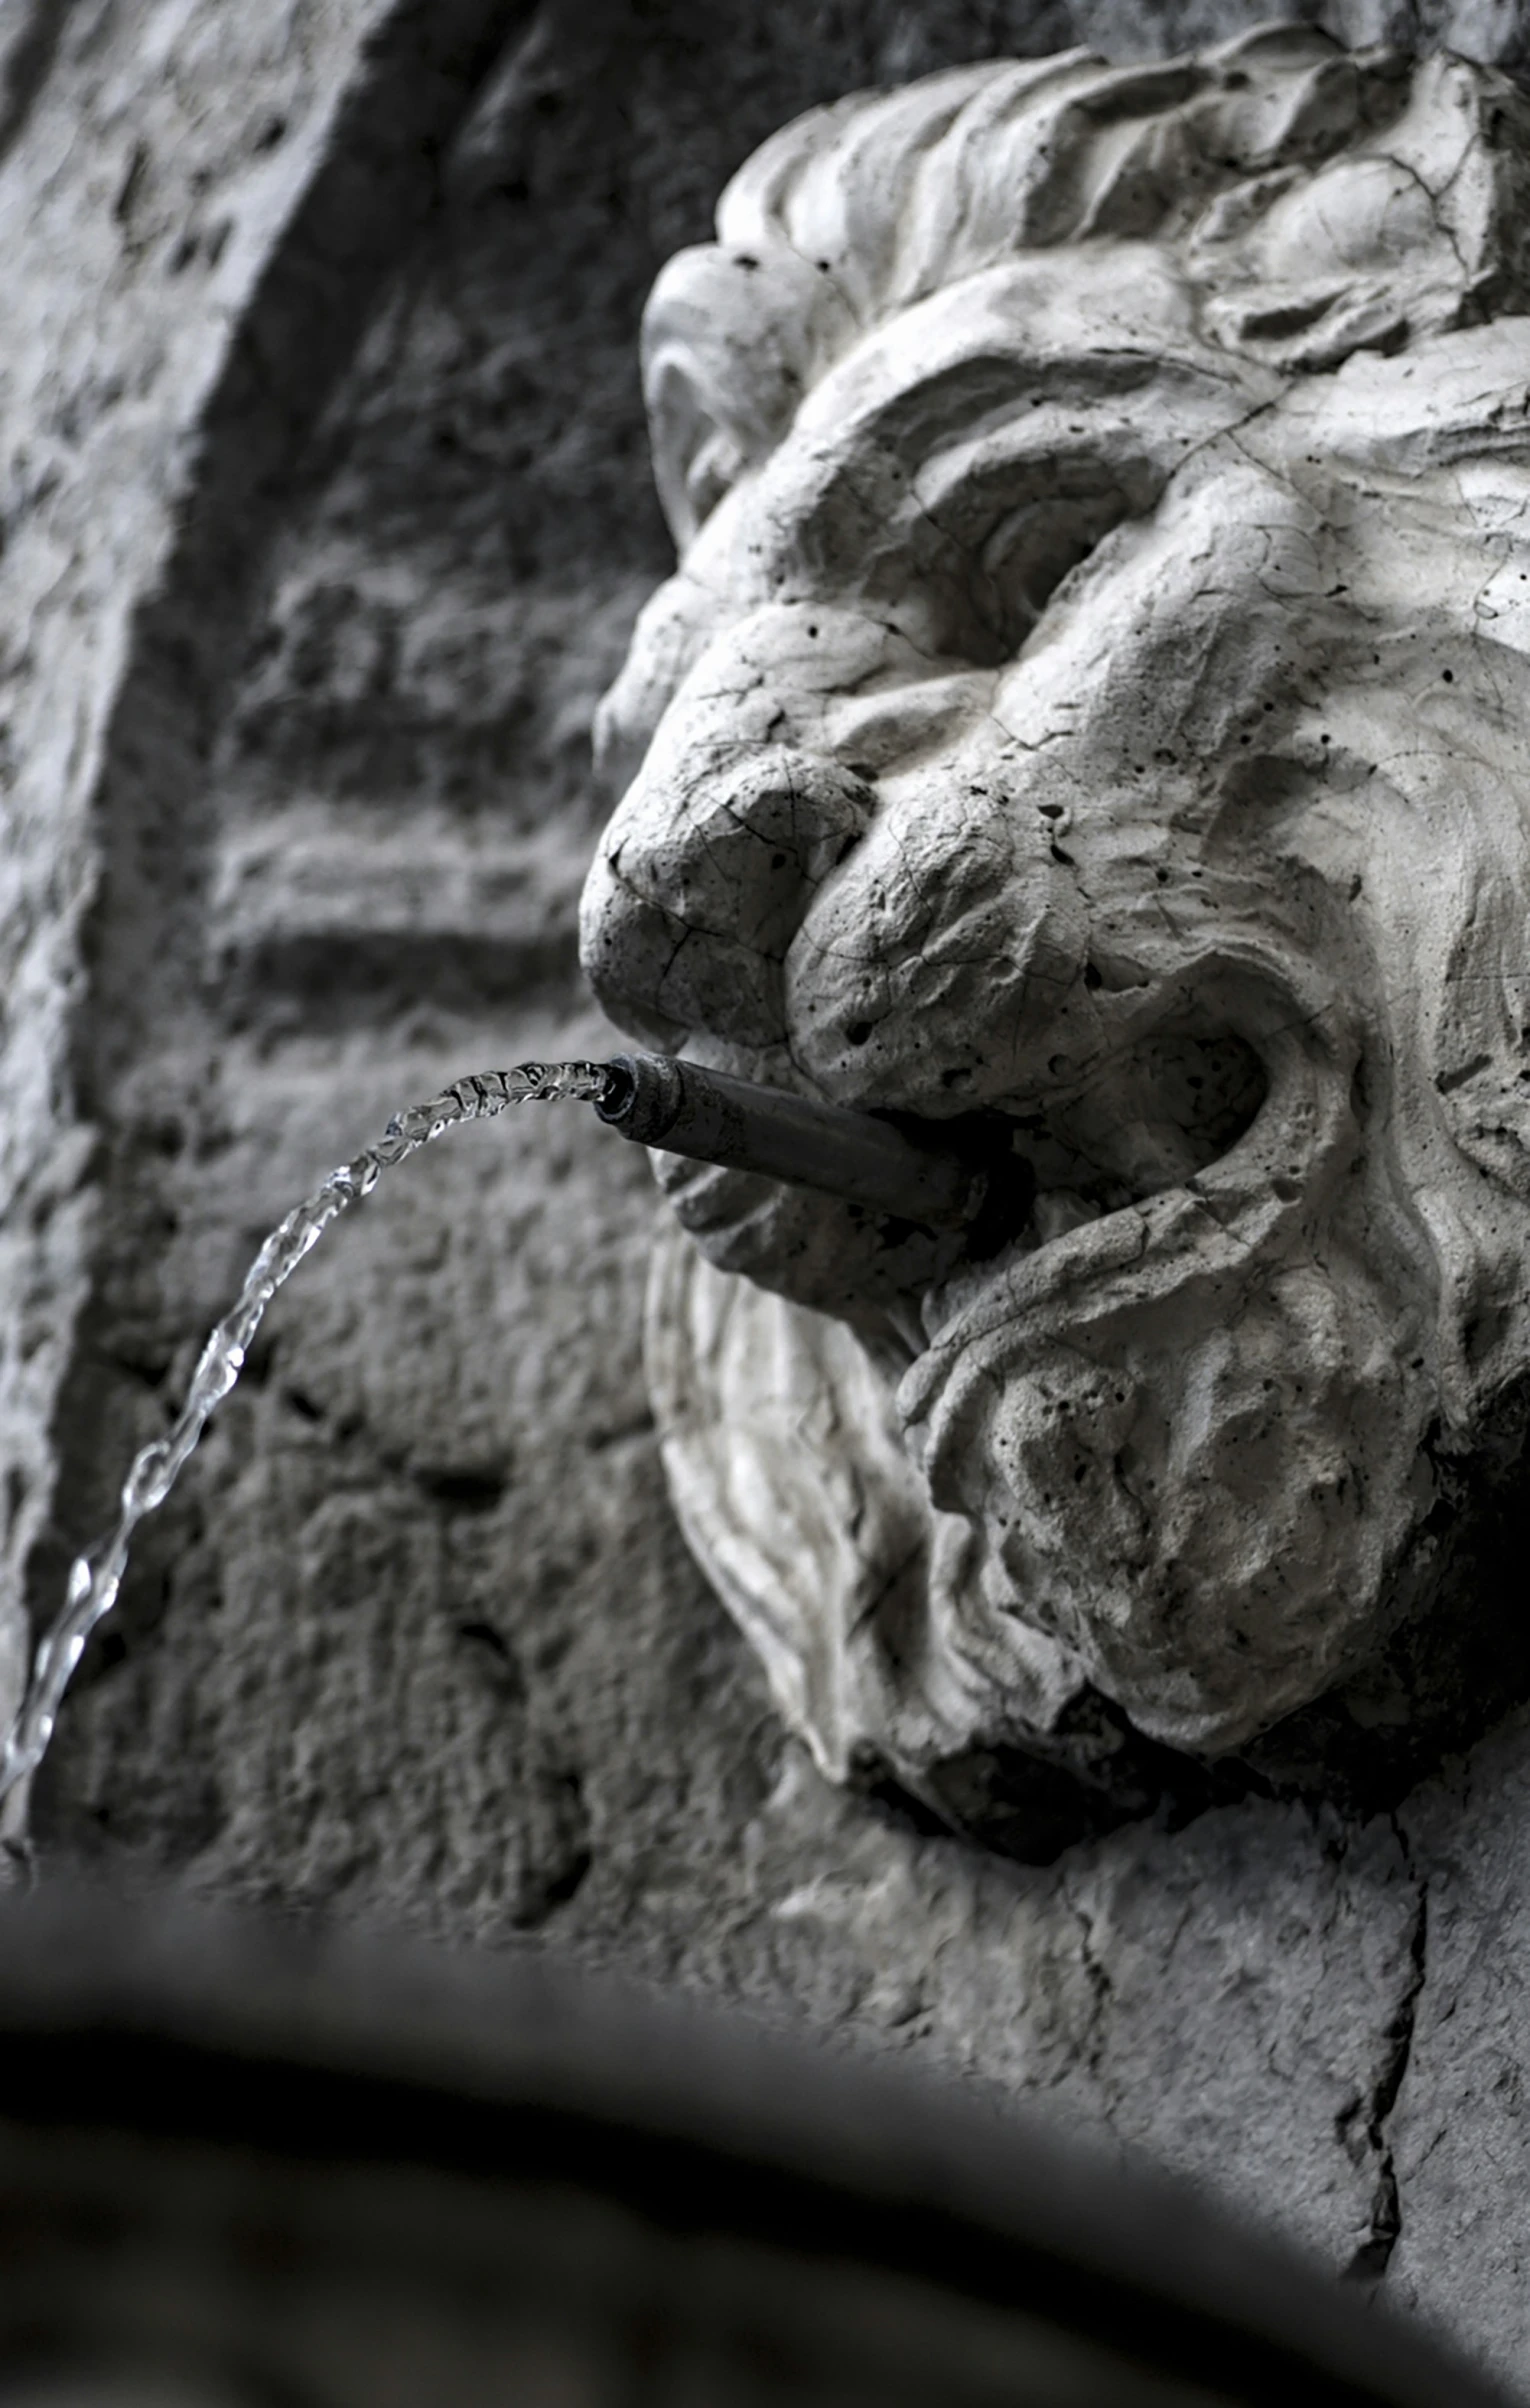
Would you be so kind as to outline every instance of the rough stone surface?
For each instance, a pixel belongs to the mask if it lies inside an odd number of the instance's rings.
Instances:
[[[14,312],[5,368],[9,538],[0,587],[11,731],[6,866],[7,1461],[28,1483],[11,1543],[36,1613],[51,1611],[69,1549],[99,1529],[130,1447],[163,1427],[201,1337],[269,1221],[400,1101],[471,1065],[599,1049],[603,1036],[575,975],[575,901],[605,805],[586,768],[593,707],[671,554],[648,482],[635,360],[642,296],[666,256],[705,237],[721,184],[771,129],[822,98],[971,58],[1086,41],[1160,54],[1237,30],[1265,9],[802,7],[461,10],[428,78],[417,45],[452,12],[302,6],[279,18],[191,0],[162,11],[77,4],[13,19],[3,63],[11,144],[0,184]],[[403,1173],[307,1266],[83,1667],[31,1810],[42,1866],[69,1854],[307,1913],[396,1918],[455,1941],[539,1941],[965,2071],[1194,2171],[1339,2269],[1405,2294],[1525,2384],[1530,2358],[1514,2245],[1525,2182],[1508,2080],[1526,2041],[1513,1885],[1524,1745],[1501,1733],[1389,1818],[1250,1797],[1076,1844],[1049,1866],[1015,1866],[825,1783],[781,1726],[754,1660],[689,1561],[667,1507],[642,1383],[639,1326],[652,1203],[643,1164],[579,1115],[456,1137]],[[1513,65],[1525,44],[1513,10],[1347,16],[1335,31],[1439,34]],[[243,215],[221,198],[243,176],[272,178]]]
[[[876,1757],[927,1796],[975,1748],[1051,1752],[1111,1786],[1110,1709],[1162,1747],[1226,1760],[1340,1684],[1460,1723],[1462,1680],[1434,1675],[1420,1633],[1521,1618],[1519,1549],[1502,1545],[1504,1463],[1517,1463],[1529,1366],[1524,923],[1530,903],[1525,369],[1530,359],[1530,107],[1504,74],[1280,26],[1169,64],[1121,68],[1079,53],[949,72],[809,115],[759,150],[721,199],[717,241],[668,265],[644,316],[645,375],[659,487],[682,552],[601,712],[598,758],[638,764],[601,844],[581,912],[584,960],[612,1014],[723,1067],[838,1106],[904,1112],[933,1135],[978,1129],[1029,1175],[1006,1223],[969,1242],[736,1167],[671,1158],[661,1178],[709,1268],[663,1274],[650,1351],[671,1484],[700,1558],[765,1656],[782,1707],[835,1778]],[[1530,1662],[1510,1637],[1503,1669],[1524,1689]]]
[[[1403,2219],[1393,2276],[1399,2297],[1446,2326],[1471,2326],[1491,2360],[1523,2382],[1530,2355],[1526,2229],[1518,2198],[1524,2182],[1526,2046],[1524,1991],[1530,1942],[1523,1875],[1525,1833],[1530,1812],[1530,1726],[1518,1716],[1443,1780],[1422,1788],[1399,1818],[1427,1910],[1417,1936],[1419,1986],[1405,2079],[1399,2088],[1391,2139]]]
[[[299,443],[432,188],[431,152],[503,28],[485,8],[288,7],[242,21],[217,8],[32,5],[7,21],[8,151],[0,168],[0,213],[8,232],[8,341],[3,383],[6,882],[0,913],[8,1013],[0,1041],[0,1191],[5,1207],[0,1421],[7,1460],[2,1682],[15,1689],[24,1569],[46,1540],[54,1484],[71,1443],[92,1449],[96,1403],[59,1409],[81,1360],[70,1348],[92,1275],[112,1085],[123,1061],[148,1062],[155,996],[170,1016],[200,948],[172,918],[188,892],[211,701],[245,632],[246,586],[275,513],[288,504]]]

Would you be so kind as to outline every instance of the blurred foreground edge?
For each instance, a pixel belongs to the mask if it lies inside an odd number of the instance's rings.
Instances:
[[[537,1954],[459,1955],[74,1889],[0,1907],[0,2402],[6,2408],[521,2408],[765,2408],[765,2403],[1047,2403],[1049,2408],[1173,2408],[1217,2400],[1344,2408],[1482,2408],[1504,2396],[1387,2312],[1305,2268],[1176,2186],[1133,2173],[929,2080],[764,2034],[738,2014],[643,1995]]]

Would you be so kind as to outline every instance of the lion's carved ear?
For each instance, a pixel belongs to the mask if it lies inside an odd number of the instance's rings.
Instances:
[[[757,252],[717,244],[681,252],[665,267],[650,296],[643,325],[643,382],[659,496],[677,545],[682,552],[731,486],[770,454],[789,428],[801,399],[831,359],[853,339],[855,325],[831,278],[782,245],[764,246]]]
[[[748,463],[735,438],[716,422],[686,365],[672,356],[659,358],[645,384],[651,448],[660,502],[678,549],[682,552]]]

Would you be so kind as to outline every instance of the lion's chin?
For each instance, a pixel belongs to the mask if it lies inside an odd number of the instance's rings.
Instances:
[[[1294,1051],[1254,1120],[1230,1149],[1191,1178],[1110,1209],[1070,1186],[1041,1186],[1023,1223],[993,1255],[759,1179],[670,1161],[660,1175],[679,1217],[713,1265],[848,1324],[897,1383],[897,1414],[934,1506],[974,1530],[983,1560],[983,1614],[1024,1626],[1055,1647],[1151,1741],[1206,1756],[1233,1752],[1345,1678],[1376,1646],[1398,1566],[1432,1498],[1426,1435],[1433,1391],[1399,1337],[1413,1311],[1358,1223],[1346,1084]]]
[[[1193,1191],[1177,1190],[1128,1211],[1093,1215],[1070,1203],[1064,1225],[989,1266],[963,1266],[927,1303],[931,1339],[902,1380],[898,1406],[937,1507],[964,1514],[982,1535],[991,1596],[1061,1645],[1145,1737],[1206,1756],[1231,1752],[1334,1685],[1377,1645],[1396,1568],[1431,1501],[1426,1394],[1399,1354],[1400,1301],[1353,1256],[1339,1231],[1292,1238],[1290,1227],[1214,1223]]]

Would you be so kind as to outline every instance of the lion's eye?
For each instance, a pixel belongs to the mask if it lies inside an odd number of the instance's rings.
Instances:
[[[1132,510],[1127,494],[1111,482],[1088,491],[1034,493],[999,518],[977,548],[978,587],[975,598],[980,616],[1008,651],[1023,642],[1063,581]]]
[[[916,486],[919,507],[956,549],[964,565],[957,573],[978,642],[990,640],[1002,658],[1022,644],[1064,580],[1121,521],[1151,507],[1163,484],[1163,473],[1146,458],[1133,428],[1116,419],[1100,426],[1063,427],[1054,409],[1022,416],[926,462]]]

